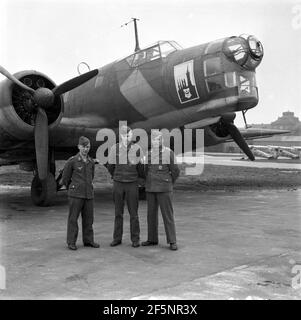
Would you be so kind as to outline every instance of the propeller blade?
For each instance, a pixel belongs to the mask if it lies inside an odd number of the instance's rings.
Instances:
[[[227,123],[227,128],[231,136],[236,143],[240,148],[248,157],[252,162],[253,160],[254,162],[255,158],[253,154],[245,140],[238,129],[235,125],[231,123]]]
[[[38,108],[38,112],[37,113],[34,133],[35,137],[35,141],[36,159],[37,163],[38,175],[40,180],[43,180],[47,178],[48,170],[48,120],[47,116],[45,112],[42,108]]]
[[[98,74],[98,69],[93,69],[95,70],[90,71],[79,76],[69,80],[57,86],[52,90],[55,95],[58,96],[73,89],[77,87],[94,77]]]
[[[4,67],[0,66],[0,73],[13,82],[23,88],[33,93],[35,92],[35,90],[27,86],[23,83],[20,81],[6,70]]]

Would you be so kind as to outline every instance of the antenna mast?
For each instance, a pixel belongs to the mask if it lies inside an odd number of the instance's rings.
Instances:
[[[138,21],[140,20],[136,18],[132,18],[130,21],[122,25],[121,26],[121,27],[125,26],[131,22],[134,22],[135,38],[136,45],[135,46],[135,52],[139,51],[140,49],[138,37],[137,22]]]

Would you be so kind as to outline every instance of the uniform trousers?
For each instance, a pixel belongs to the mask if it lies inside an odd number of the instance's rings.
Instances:
[[[146,192],[147,206],[147,212],[148,234],[148,241],[154,242],[158,242],[158,207],[160,206],[161,211],[165,229],[167,243],[176,243],[176,231],[175,226],[173,209],[172,202],[172,192]]]
[[[78,233],[78,218],[81,211],[82,218],[82,231],[83,243],[93,243],[94,241],[93,229],[92,224],[93,226],[94,212],[93,214],[94,206],[94,200],[92,199],[77,198],[73,197],[69,197],[69,212],[67,230],[67,244],[75,244],[77,239]]]
[[[122,182],[114,181],[113,194],[115,205],[115,217],[114,228],[113,239],[117,241],[121,241],[123,233],[123,218],[125,202],[127,203],[127,207],[130,215],[130,220],[131,242],[138,242],[140,239],[140,230],[138,214],[138,204],[139,200],[138,187],[137,182]]]

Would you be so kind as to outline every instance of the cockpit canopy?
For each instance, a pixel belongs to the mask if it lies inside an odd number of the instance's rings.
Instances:
[[[136,52],[127,58],[126,59],[126,60],[129,64],[132,67],[136,67],[148,62],[156,60],[160,58],[165,58],[170,54],[174,52],[182,49],[182,48],[177,42],[173,41],[158,41],[157,43],[150,46],[142,50],[140,50]]]

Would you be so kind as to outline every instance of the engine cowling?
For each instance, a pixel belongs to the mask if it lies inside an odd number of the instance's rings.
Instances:
[[[218,121],[217,123],[211,125],[204,128],[204,136],[205,146],[210,146],[225,142],[231,138],[230,134],[227,129],[224,125],[222,121]]]
[[[0,150],[16,143],[16,141],[34,140],[34,125],[37,111],[37,107],[30,97],[30,93],[7,79],[5,79],[0,84]],[[35,90],[42,87],[53,89],[56,85],[50,78],[44,74],[36,71],[22,71],[13,75],[19,80]],[[46,112],[48,119],[48,125],[50,129],[56,128],[60,122],[63,115],[63,101],[62,97],[57,97],[52,107],[46,110]]]

